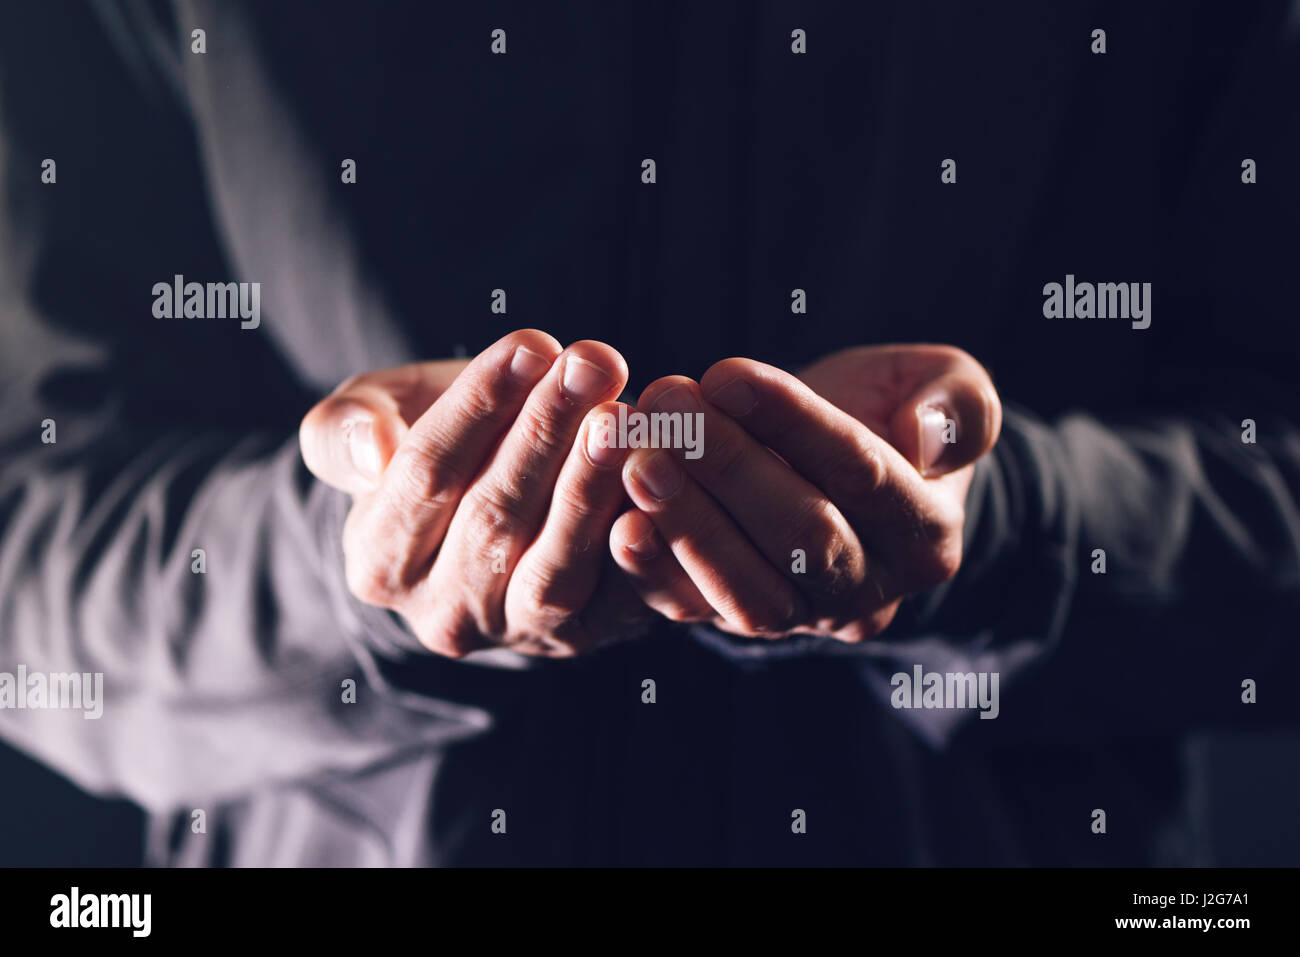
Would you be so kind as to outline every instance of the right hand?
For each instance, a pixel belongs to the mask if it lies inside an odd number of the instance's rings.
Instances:
[[[509,334],[471,360],[435,361],[367,373],[349,379],[308,413],[299,428],[303,460],[319,479],[354,496],[342,536],[348,587],[360,601],[398,611],[428,650],[455,658],[485,647],[503,646],[527,654],[564,657],[641,632],[652,615],[608,555],[609,530],[625,502],[620,470],[628,450],[599,448],[595,415],[618,412],[614,401],[627,383],[627,365],[616,350],[596,341],[580,341],[562,351],[555,338],[534,329]]]

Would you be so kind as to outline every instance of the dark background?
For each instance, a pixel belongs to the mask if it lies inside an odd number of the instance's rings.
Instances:
[[[1197,837],[1197,863],[1219,866],[1289,866],[1300,856],[1300,780],[1294,771],[1300,764],[1300,734],[1219,734],[1198,736],[1188,740],[1187,759],[1194,769],[1188,797],[1195,818],[1205,825]],[[129,801],[95,799],[33,761],[0,744],[0,866],[120,866],[140,863],[144,819]]]
[[[1185,795],[1193,818],[1203,824],[1193,856],[1200,863],[1222,865],[1288,864],[1300,858],[1300,732],[1252,734],[1215,734],[1190,737],[1183,751],[1192,782]],[[94,799],[27,757],[0,744],[0,865],[106,865],[138,863],[143,839],[143,820],[130,801]],[[1130,88],[1159,80],[1141,58],[1125,54],[1125,45],[1113,46],[1124,31],[1111,29],[1109,64],[1116,72],[1112,93],[1117,101],[1127,98]],[[1221,4],[1221,17],[1153,18],[1163,31],[1195,40],[1197,29],[1233,35],[1235,3]],[[954,302],[965,302],[975,284],[969,278],[989,275],[981,257],[968,256],[970,276],[953,272],[940,284],[947,292],[941,314]],[[990,103],[988,115],[954,114],[950,121],[966,120],[957,143],[981,144],[989,128],[999,125],[998,104]],[[917,233],[898,246],[895,255],[905,262],[938,241],[917,225]],[[961,89],[960,49],[947,53],[948,73],[933,76],[937,88],[948,82]],[[1080,4],[1080,8],[1098,9],[1097,22],[1112,26],[1122,21],[1118,11],[1128,5]],[[1079,153],[1097,140],[1092,116],[1079,117]],[[1032,384],[1033,372],[1014,366],[998,370],[1003,384],[1018,376]],[[454,282],[467,295],[479,296],[482,283],[467,282],[453,271]],[[998,57],[972,56],[975,70],[996,70]],[[1062,273],[1033,265],[1029,274],[1060,281]],[[1130,162],[1119,147],[1105,157],[1119,167]],[[1169,84],[1206,82],[1204,77],[1163,77]],[[436,31],[409,26],[411,37],[436,36]],[[1119,406],[1129,401],[1129,396],[1119,393],[1105,398]],[[1272,166],[1265,175],[1277,177],[1297,174]],[[963,159],[962,176],[974,176],[974,164]],[[960,343],[981,356],[986,352],[973,341]],[[1156,322],[1161,322],[1169,301],[1162,298]],[[452,295],[442,289],[433,298],[446,303]],[[1017,38],[1005,29],[1000,35],[1009,46]],[[1100,340],[1089,347],[1103,353],[1110,347]],[[699,372],[666,364],[662,371]],[[1101,278],[1126,278],[1121,269],[1113,275],[1103,271]],[[1295,250],[1294,236],[1276,238]],[[869,30],[861,30],[862,43],[874,42]],[[1036,343],[1026,339],[1025,355],[1033,354]],[[1178,117],[1152,118],[1152,122],[1176,122]],[[1063,387],[1052,390],[1069,397],[1073,390]],[[786,302],[777,297],[782,321]],[[1080,279],[1097,278],[1082,268]],[[522,49],[510,62],[524,62]],[[1137,165],[1142,173],[1158,164]],[[1277,304],[1294,312],[1294,303]],[[1014,114],[1010,104],[1001,119]],[[890,261],[879,269],[887,274]],[[1130,51],[1139,41],[1129,40]]]

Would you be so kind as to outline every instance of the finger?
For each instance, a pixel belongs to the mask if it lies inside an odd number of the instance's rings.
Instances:
[[[721,408],[827,495],[854,527],[866,551],[891,570],[906,567],[915,580],[945,580],[960,553],[960,544],[948,533],[961,522],[944,509],[956,507],[929,493],[919,472],[901,453],[851,416],[814,392],[799,379],[774,367],[748,359],[726,359],[712,367],[700,381],[708,402]]]
[[[993,447],[1001,430],[1001,404],[990,377],[980,364],[961,350],[946,349],[933,361],[947,367],[902,401],[891,419],[891,435],[897,449],[929,479],[956,471],[978,460]],[[942,347],[914,347],[938,349]]]
[[[694,450],[680,449],[673,452],[686,471],[722,506],[767,561],[824,610],[827,600],[847,599],[861,587],[866,575],[866,555],[851,525],[820,489],[807,481],[725,413],[702,401],[698,385],[686,377],[670,376],[653,382],[641,395],[638,408],[648,416],[662,415],[667,424],[675,415],[699,423],[695,431],[699,439]]]
[[[586,414],[598,404],[618,396],[627,381],[627,367],[621,355],[610,346],[594,341],[583,341],[570,345],[532,392],[482,472],[466,492],[448,527],[447,547],[434,562],[434,577],[448,584],[459,584],[479,626],[487,634],[501,634],[505,627],[503,603],[507,583],[522,552],[533,542],[549,509],[555,484]]]
[[[299,437],[304,461],[316,477],[330,486],[355,495],[373,491],[379,484],[380,476],[413,421],[430,406],[466,360],[443,360],[411,364],[362,374],[348,379],[310,410],[301,423]]]
[[[518,631],[521,622],[542,633],[558,633],[588,605],[607,558],[605,545],[611,525],[624,501],[620,469],[629,451],[618,446],[616,428],[619,403],[606,402],[590,411],[557,479],[541,532],[521,556],[508,582],[505,609],[509,629]]]
[[[891,512],[911,511],[922,480],[915,469],[888,443],[792,375],[774,367],[749,359],[726,359],[712,366],[700,381],[703,396],[788,462],[792,468],[828,495],[852,521]]]
[[[718,504],[687,474],[668,451],[642,448],[634,451],[624,468],[624,484],[635,505],[648,515],[687,574],[717,613],[741,629],[755,634],[785,631],[804,616],[803,597],[755,549]]]
[[[713,608],[695,585],[659,534],[650,518],[637,509],[629,509],[615,521],[610,533],[610,551],[615,561],[622,570],[644,604],[669,620],[679,622],[710,620],[715,615]]]
[[[432,554],[443,537],[462,494],[520,411],[535,385],[548,373],[561,347],[551,336],[536,330],[521,330],[504,337],[472,360],[437,401],[414,422],[392,456],[376,494],[359,503],[354,535],[362,542],[368,541],[387,555],[388,566],[374,571],[396,589],[426,575]]]

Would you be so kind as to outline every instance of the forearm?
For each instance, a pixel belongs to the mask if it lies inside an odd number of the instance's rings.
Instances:
[[[41,757],[91,790],[124,793],[153,808],[223,796],[328,769],[356,769],[407,747],[481,727],[487,719],[473,708],[412,709],[370,688],[355,653],[372,629],[329,567],[338,533],[334,493],[304,474],[295,440],[210,434],[168,435],[142,444],[56,455],[56,446],[30,448],[9,458],[0,487],[4,533],[0,538],[0,661],[5,671],[103,673],[102,717],[87,720],[80,711],[0,709],[0,728],[13,743]],[[342,682],[352,679],[358,687],[349,704]]]
[[[1280,674],[1300,659],[1300,644],[1277,622],[1292,621],[1300,599],[1300,430],[1283,415],[1270,415],[1255,445],[1243,443],[1241,427],[1225,417],[1193,415],[1111,426],[1079,414],[1050,426],[1023,413],[1011,412],[997,450],[980,464],[970,497],[966,558],[955,580],[914,602],[912,619],[884,638],[905,647],[918,636],[939,637],[956,658],[974,651],[1001,668],[1004,689],[1033,672],[1022,712],[1034,713],[1038,729],[1064,725],[1086,734],[1108,729],[1155,733],[1206,724],[1292,720],[1295,701],[1275,687],[1252,708],[1242,707],[1242,681]]]

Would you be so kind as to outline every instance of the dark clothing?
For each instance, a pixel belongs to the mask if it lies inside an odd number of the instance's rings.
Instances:
[[[0,296],[5,414],[0,419],[0,670],[103,671],[105,714],[0,710],[0,734],[94,791],[130,795],[152,813],[151,861],[184,864],[738,863],[1020,864],[1200,862],[1185,826],[1182,739],[1192,729],[1293,723],[1296,701],[1282,681],[1300,664],[1300,389],[1296,381],[1297,41],[1285,5],[1146,4],[1093,10],[1036,3],[734,3],[455,4],[40,3],[0,11]],[[607,341],[628,359],[634,391],[663,374],[700,375],[714,360],[740,354],[790,368],[844,346],[895,341],[951,342],[987,364],[1009,409],[1000,443],[975,469],[964,566],[952,583],[909,600],[885,636],[860,648],[818,639],[761,643],[675,628],[574,661],[529,661],[507,652],[452,662],[424,653],[396,617],[353,600],[343,584],[340,531],[348,500],[313,480],[299,459],[296,424],[316,399],[355,372],[484,348],[512,328]],[[1000,717],[890,707],[890,675],[925,670],[1000,673]],[[188,281],[260,281],[263,321],[154,318],[151,288],[180,274]],[[1070,274],[1089,282],[1151,282],[1151,321],[1044,318],[1043,287]],[[1259,704],[1242,704],[1242,680],[1259,682]],[[794,288],[807,290],[808,314],[790,312]],[[44,158],[57,160],[57,183],[39,182]],[[792,29],[807,31],[807,54],[791,53]],[[507,54],[490,53],[494,28],[507,31]],[[489,311],[495,288],[507,291],[507,315]],[[807,834],[791,834],[792,810],[806,810]],[[1107,53],[1090,52],[1095,27],[1107,29]],[[57,443],[39,441],[44,418],[57,421]],[[957,184],[939,180],[945,158],[957,160]],[[657,703],[641,703],[642,679],[656,680]],[[1258,183],[1241,182],[1244,158],[1257,161]],[[491,833],[493,810],[507,811],[507,834]],[[194,808],[206,810],[207,834],[190,831]],[[205,29],[206,53],[191,53],[192,29]],[[657,183],[642,183],[642,159],[655,159]],[[206,551],[206,574],[191,573],[193,549]],[[341,182],[343,160],[356,160],[357,183]]]

